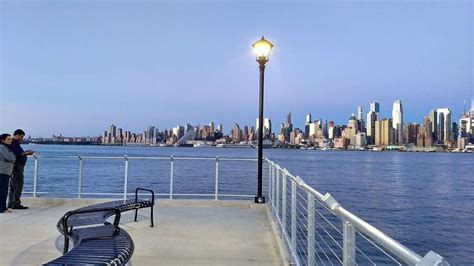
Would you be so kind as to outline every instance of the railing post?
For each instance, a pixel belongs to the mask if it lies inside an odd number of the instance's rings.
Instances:
[[[351,266],[356,265],[355,242],[355,229],[353,224],[348,221],[343,221],[343,265],[346,266]]]
[[[219,157],[216,156],[215,174],[215,200],[218,200],[218,194],[219,178]]]
[[[276,208],[276,176],[277,166],[274,164],[273,163],[272,170],[272,192],[273,196],[272,201],[274,211]]]
[[[297,223],[296,225],[297,219],[297,205],[296,207],[297,199],[296,188],[296,184],[292,179],[291,182],[291,251],[294,256],[296,256],[296,252],[297,232]]]
[[[38,170],[38,157],[35,155],[33,155],[34,161],[34,168],[33,185],[33,197],[37,197],[37,188]]]
[[[280,167],[277,166],[276,179],[276,192],[275,190],[276,196],[276,212],[277,218],[280,214],[280,171]]]
[[[123,200],[125,201],[127,200],[128,184],[128,176],[129,160],[127,156],[128,155],[124,155],[125,165],[124,183],[124,191]]]
[[[173,190],[174,174],[174,157],[172,156],[170,156],[170,162],[171,166],[170,173],[170,192],[169,199],[173,199]]]
[[[78,156],[79,162],[79,172],[78,189],[78,193],[77,197],[80,198],[81,198],[83,182],[83,159],[80,155]]]
[[[314,196],[310,193],[309,192],[307,197],[308,203],[307,209],[308,215],[308,222],[307,226],[308,230],[307,243],[307,265],[310,266],[314,266],[315,264],[315,211],[315,207]]]
[[[287,199],[286,195],[287,187],[287,180],[286,175],[284,172],[282,175],[282,224],[281,228],[282,234],[282,236],[285,230],[286,232],[287,216]]]
[[[272,185],[272,163],[271,165],[270,161],[267,161],[269,171],[268,174],[268,190],[269,198],[270,202],[273,202]]]

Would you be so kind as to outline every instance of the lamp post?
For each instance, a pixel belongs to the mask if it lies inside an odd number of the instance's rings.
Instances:
[[[256,56],[256,60],[259,65],[260,74],[259,89],[259,102],[258,141],[258,159],[257,194],[255,198],[255,203],[265,203],[265,198],[262,194],[262,184],[263,162],[263,121],[264,87],[264,77],[265,65],[267,61],[268,63],[270,53],[272,49],[273,45],[262,36],[262,38],[254,43],[252,46],[254,52]]]

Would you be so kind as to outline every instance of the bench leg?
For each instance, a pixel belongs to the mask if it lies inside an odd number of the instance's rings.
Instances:
[[[137,222],[137,219],[138,209],[139,208],[135,209],[135,214],[134,221]]]
[[[68,229],[66,229],[64,235],[64,242],[63,255],[67,253],[69,249],[69,239],[67,235],[69,234],[68,231]],[[71,230],[72,232],[72,227]]]
[[[151,208],[151,226],[149,227],[154,227],[154,220],[153,213],[154,205],[152,205]]]

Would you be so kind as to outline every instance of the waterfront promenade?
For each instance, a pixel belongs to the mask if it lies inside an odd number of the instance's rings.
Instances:
[[[155,208],[155,228],[149,228],[149,211],[139,211],[139,222],[133,222],[133,212],[124,213],[121,220],[121,225],[133,238],[135,245],[135,252],[129,264],[142,265],[280,265],[281,261],[265,205],[253,204],[249,201],[176,200],[157,200]],[[0,247],[0,265],[38,265],[60,256],[64,239],[56,229],[56,224],[60,217],[69,210],[95,203],[101,200],[29,198],[25,200],[25,204],[31,207],[27,210],[0,215]]]

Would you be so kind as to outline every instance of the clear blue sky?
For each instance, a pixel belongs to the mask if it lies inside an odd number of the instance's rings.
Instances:
[[[198,124],[223,123],[226,133],[235,121],[242,125],[254,125],[258,112],[258,68],[251,51],[251,44],[262,35],[275,44],[266,73],[265,116],[270,116],[276,130],[288,112],[292,111],[295,125],[302,127],[306,111],[312,112],[313,118],[323,118],[345,124],[358,105],[363,105],[365,113],[371,100],[380,101],[382,116],[389,117],[392,102],[397,99],[403,100],[406,121],[418,121],[433,108],[450,107],[457,121],[465,102],[470,103],[473,92],[473,4],[469,1],[333,1],[299,2],[201,1],[4,1],[0,3],[1,13],[0,130],[10,132],[19,126],[34,136],[47,136],[60,133],[71,136],[100,134],[111,122],[127,130],[140,132],[150,124],[162,129],[185,123]]]

